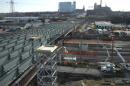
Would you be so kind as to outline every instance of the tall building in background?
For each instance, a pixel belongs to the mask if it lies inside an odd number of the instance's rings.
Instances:
[[[59,12],[74,12],[76,8],[76,2],[71,3],[73,2],[59,2]]]
[[[94,5],[94,9],[92,10],[87,10],[87,16],[95,16],[95,17],[99,16],[106,17],[104,16],[109,16],[113,13],[112,12],[111,8],[107,6],[103,7],[102,4],[102,0],[101,0],[99,6],[96,2]]]

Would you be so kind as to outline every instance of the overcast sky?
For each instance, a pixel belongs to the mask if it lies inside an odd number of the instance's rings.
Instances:
[[[72,1],[76,1],[76,8],[83,8],[83,4],[84,5],[86,9],[93,9],[93,5],[95,2],[99,4],[100,2],[100,0],[14,0],[15,2],[15,11],[18,12],[27,12],[42,11],[57,11],[58,9],[58,2],[69,1],[74,2]],[[107,6],[111,7],[113,11],[130,11],[130,0],[103,0],[103,6],[107,5]],[[10,0],[0,0],[0,12],[9,12],[10,8],[9,3]]]

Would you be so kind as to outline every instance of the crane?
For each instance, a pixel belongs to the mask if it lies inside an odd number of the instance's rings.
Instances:
[[[114,48],[114,49],[119,57],[122,61],[124,65],[123,65],[127,71],[129,68],[129,67],[125,59],[124,58],[117,49],[118,48]]]

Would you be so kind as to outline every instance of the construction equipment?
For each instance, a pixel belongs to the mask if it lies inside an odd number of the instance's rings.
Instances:
[[[114,49],[119,57],[122,61],[123,62],[122,66],[128,71],[130,70],[130,65],[128,65],[128,64],[124,58],[117,49],[118,48],[114,48]]]

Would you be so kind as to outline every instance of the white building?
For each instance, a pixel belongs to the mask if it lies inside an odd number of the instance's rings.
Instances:
[[[108,33],[108,31],[110,31],[112,29],[113,25],[111,22],[101,21],[97,21],[95,22],[96,30],[100,33],[98,34]]]
[[[76,7],[76,2],[71,3],[73,2],[59,2],[59,12],[71,12],[75,11]]]
[[[97,21],[96,23],[95,21],[96,29],[111,29],[113,25],[111,22],[100,21]]]

